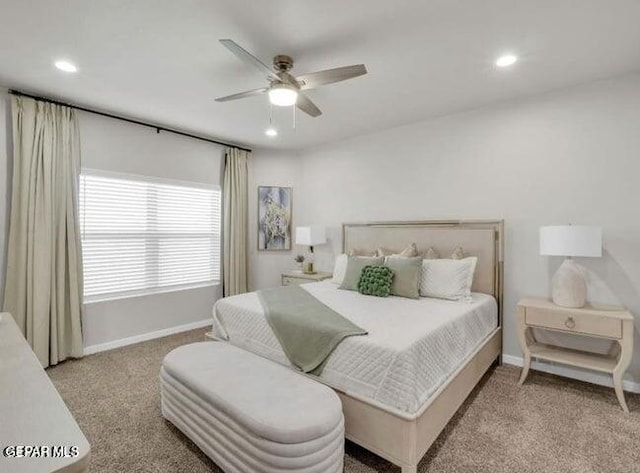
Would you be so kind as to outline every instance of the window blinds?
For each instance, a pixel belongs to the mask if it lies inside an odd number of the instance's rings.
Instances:
[[[79,212],[83,254],[85,301],[149,293],[215,283],[220,280],[221,193],[218,187],[87,170],[83,170],[80,178],[79,195]]]

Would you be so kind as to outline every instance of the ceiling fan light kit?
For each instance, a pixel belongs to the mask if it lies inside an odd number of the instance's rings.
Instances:
[[[269,67],[236,43],[229,39],[221,39],[220,43],[242,61],[254,67],[264,74],[269,82],[269,86],[214,99],[219,102],[231,101],[259,95],[268,94],[270,103],[277,106],[294,106],[312,117],[319,117],[323,112],[302,92],[308,90],[357,77],[367,73],[366,67],[362,64],[342,67],[306,74],[295,77],[289,72],[293,67],[294,61],[289,55],[276,55],[273,59],[273,68]]]
[[[298,91],[292,86],[287,84],[281,83],[273,83],[269,89],[268,93],[271,104],[278,106],[291,106],[296,104],[297,99],[298,95]]]

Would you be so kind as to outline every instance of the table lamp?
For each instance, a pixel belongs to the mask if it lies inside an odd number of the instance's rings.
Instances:
[[[566,258],[552,278],[552,298],[554,303],[559,306],[571,308],[579,308],[585,306],[587,289],[583,271],[573,262],[572,257],[602,257],[602,227],[580,225],[565,225],[561,226],[546,226],[540,227],[540,255],[555,256],[565,256]]]
[[[316,274],[313,265],[313,246],[326,243],[326,228],[318,225],[310,225],[312,226],[296,227],[296,238],[295,240],[297,245],[309,246],[309,253],[305,257],[305,263],[303,268],[303,272],[309,274]]]

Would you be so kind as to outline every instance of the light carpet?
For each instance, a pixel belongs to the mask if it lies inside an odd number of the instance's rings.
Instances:
[[[531,373],[523,388],[517,386],[519,368],[501,366],[489,372],[444,430],[420,464],[419,472],[458,473],[556,472],[577,473],[640,472],[640,396],[627,394],[631,415],[623,414],[611,389],[535,372]],[[82,359],[65,362],[47,371],[91,444],[90,473],[117,472],[222,472],[199,449],[161,416],[159,402],[158,374],[163,357],[175,347],[204,339],[204,330],[196,330],[89,356]],[[399,472],[399,468],[347,441],[345,464],[346,473]]]

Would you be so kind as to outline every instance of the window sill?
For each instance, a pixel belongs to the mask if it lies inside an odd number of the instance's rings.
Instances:
[[[151,296],[162,294],[179,292],[208,287],[216,287],[221,286],[220,280],[206,283],[160,288],[152,290],[138,291],[126,293],[98,295],[87,298],[83,301],[84,305],[89,305],[99,303]]]

